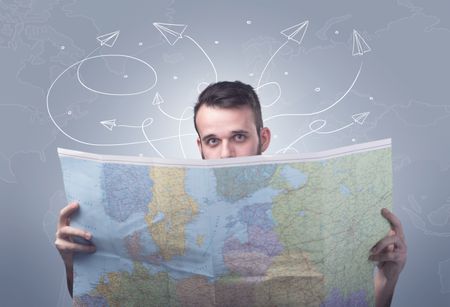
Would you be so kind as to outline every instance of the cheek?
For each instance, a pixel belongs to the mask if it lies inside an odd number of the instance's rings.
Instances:
[[[253,140],[245,143],[240,146],[236,146],[238,147],[237,151],[237,155],[240,156],[247,156],[256,155],[258,151],[258,142],[257,140]]]
[[[203,150],[204,159],[216,159],[220,158],[220,150],[216,149],[219,147],[214,148],[210,148],[204,145]]]

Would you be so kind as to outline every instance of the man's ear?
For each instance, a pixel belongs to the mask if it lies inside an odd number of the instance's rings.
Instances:
[[[261,142],[261,152],[264,152],[269,146],[271,138],[271,133],[269,128],[265,127],[264,126],[261,130],[260,134]]]

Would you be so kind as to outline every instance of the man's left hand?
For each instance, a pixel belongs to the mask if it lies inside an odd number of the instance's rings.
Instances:
[[[374,245],[370,252],[369,260],[377,262],[377,272],[375,276],[375,286],[376,306],[389,306],[394,292],[395,286],[398,280],[400,273],[405,265],[407,257],[407,248],[402,226],[400,220],[391,212],[384,207],[381,212],[382,216],[387,219],[391,226],[391,229],[388,234]]]

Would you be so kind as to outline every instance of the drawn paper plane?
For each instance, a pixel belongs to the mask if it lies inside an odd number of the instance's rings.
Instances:
[[[101,121],[100,123],[109,130],[112,131],[113,127],[114,127],[118,126],[116,124],[116,119],[111,119],[113,120],[109,120]]]
[[[352,54],[353,56],[362,55],[367,52],[371,51],[371,49],[359,33],[355,30],[353,30],[353,43]]]
[[[97,37],[97,39],[100,43],[101,46],[105,45],[109,47],[113,47],[120,33],[120,31],[113,31],[115,32],[108,33]]]
[[[292,26],[281,31],[280,33],[286,37],[290,40],[292,40],[298,43],[299,44],[301,43],[306,32],[309,22],[308,20],[299,24]]]
[[[156,93],[153,100],[152,104],[155,105],[159,105],[163,103],[164,103],[164,101],[158,92],[156,92]]]
[[[174,24],[160,23],[155,22],[153,24],[159,31],[164,37],[169,44],[173,46],[181,37],[182,39],[182,35],[185,30],[187,26],[187,25],[178,24]]]
[[[371,112],[363,112],[365,113],[360,113],[352,115],[352,119],[357,123],[361,125],[363,125],[364,122],[367,117],[370,113]]]

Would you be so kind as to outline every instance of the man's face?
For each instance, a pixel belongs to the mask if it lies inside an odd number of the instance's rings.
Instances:
[[[197,142],[199,149],[203,159],[218,159],[245,156],[258,155],[267,149],[270,142],[270,130],[267,128],[262,128],[260,137],[258,137],[253,113],[250,107],[232,108],[220,108],[210,107],[203,105],[198,111],[196,117],[196,123],[199,135]]]

